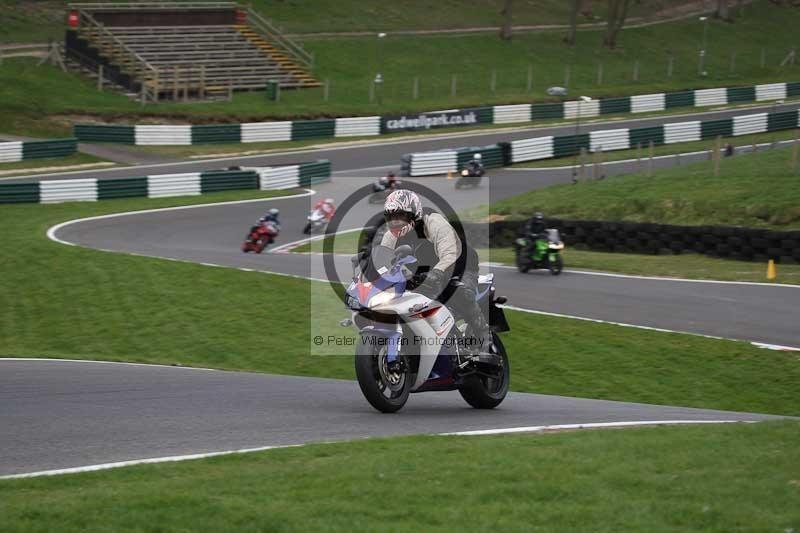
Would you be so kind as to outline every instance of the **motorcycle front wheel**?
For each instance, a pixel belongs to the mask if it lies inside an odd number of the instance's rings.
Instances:
[[[477,409],[492,409],[499,405],[505,398],[509,389],[510,375],[510,369],[508,357],[505,348],[497,334],[493,333],[493,351],[501,357],[503,366],[502,370],[496,378],[492,378],[482,375],[472,375],[467,377],[464,383],[459,389],[460,394],[467,403]]]
[[[355,366],[358,383],[365,398],[376,409],[384,413],[392,413],[401,409],[405,404],[409,396],[412,384],[411,376],[407,372],[399,373],[389,371],[387,359],[388,346],[371,345],[359,339],[355,357]]]
[[[552,275],[558,275],[562,272],[563,268],[563,260],[560,254],[557,254],[555,260],[556,261],[548,261],[548,267]]]
[[[302,233],[307,235],[311,233],[311,222],[308,222],[304,228]]]

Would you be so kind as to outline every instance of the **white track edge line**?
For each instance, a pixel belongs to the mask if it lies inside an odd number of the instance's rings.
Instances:
[[[748,343],[759,348],[782,351],[800,351],[800,348],[759,342],[742,339],[723,337],[687,331],[670,329],[626,323],[573,315],[564,314],[538,310],[523,308],[505,304],[498,306],[502,308],[525,313],[579,320],[598,323],[665,333],[683,334],[717,340],[723,340]]]
[[[278,445],[175,456],[160,457],[99,464],[68,468],[0,476],[0,480],[9,479],[20,479],[68,474],[92,472],[117,468],[147,464],[152,464],[200,459],[229,455],[249,453],[305,446],[312,443],[300,444]],[[431,435],[434,436],[474,436],[516,433],[527,433],[560,430],[577,429],[595,429],[604,428],[667,425],[742,423],[753,423],[757,421],[739,420],[662,420],[660,421],[638,421],[570,424],[537,426],[441,433]]]
[[[186,455],[151,458],[108,463],[104,463],[70,468],[49,470],[27,473],[0,476],[0,479],[17,479],[59,475],[67,474],[91,472],[138,465],[171,462],[176,462],[236,454],[250,453],[270,450],[304,446],[301,444],[294,444],[290,445],[279,445],[204,453]]]
[[[561,430],[607,428],[664,425],[712,424],[739,423],[756,423],[756,421],[748,420],[659,420],[655,421],[604,422],[596,423],[584,423],[536,426],[506,428],[483,430],[474,430],[458,432],[441,433],[440,435],[447,436],[474,436],[539,432]]]
[[[800,285],[796,284],[757,282],[716,280],[692,279],[682,278],[652,276],[632,275],[608,272],[582,270],[564,269],[563,272],[574,274],[621,278],[630,279],[637,279],[657,281],[664,281],[713,284],[741,285],[760,286],[780,288],[787,287],[800,289]],[[513,266],[505,264],[490,262],[483,262],[479,264],[493,268],[499,268],[503,269],[518,270]]]
[[[211,372],[237,372],[239,371],[180,365],[172,365],[153,363],[143,363],[119,361],[109,361],[86,359],[51,358],[43,357],[6,357],[0,356],[0,364],[7,361],[26,362],[59,362],[80,363],[99,364],[120,365],[177,369],[188,370],[197,370]]]
[[[48,229],[46,234],[49,239],[64,245],[73,246],[78,246],[80,245],[59,239],[55,234],[61,229],[70,225],[85,222],[120,217],[130,216],[157,212],[183,210],[206,207],[261,202],[272,201],[311,196],[317,193],[314,189],[304,188],[305,193],[291,195],[257,199],[222,202],[213,202],[201,204],[139,210],[88,217],[66,221],[53,226]]]

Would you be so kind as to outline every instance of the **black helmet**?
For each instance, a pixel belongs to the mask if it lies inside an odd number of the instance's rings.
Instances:
[[[393,172],[389,172],[387,176],[389,178],[393,178],[395,177],[395,173]]]
[[[537,222],[542,222],[544,221],[544,217],[542,213],[540,212],[535,212],[533,215],[532,219]]]

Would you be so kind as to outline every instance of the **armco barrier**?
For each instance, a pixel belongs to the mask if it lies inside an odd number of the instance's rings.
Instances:
[[[331,137],[375,136],[390,133],[450,127],[465,127],[483,124],[525,123],[539,120],[570,119],[611,114],[656,112],[681,107],[702,107],[735,103],[777,100],[800,96],[800,82],[790,82],[741,87],[702,89],[667,93],[659,93],[581,101],[568,101],[552,103],[520,104],[423,112],[408,115],[360,117],[299,121],[290,121],[213,125],[156,126],[144,125],[75,125],[74,136],[83,141],[150,145],[269,142]]]
[[[667,254],[696,253],[739,260],[766,262],[769,258],[781,263],[800,263],[800,231],[781,231],[725,226],[682,226],[647,223],[547,219],[547,226],[557,228],[567,246],[581,249],[622,253]],[[524,225],[524,221],[506,221],[494,221],[489,224],[465,224],[465,230],[474,246],[510,247]]]
[[[225,190],[267,189],[283,189],[307,186],[331,180],[331,166],[328,160],[276,167],[255,167],[251,169],[210,171],[199,173],[187,173],[127,178],[101,179],[48,180],[35,183],[11,184],[0,184],[0,203],[53,203],[71,201],[93,201],[119,198],[142,197],[159,198],[163,197],[196,195]]]
[[[591,152],[621,150],[640,146],[680,143],[712,139],[718,137],[730,137],[782,130],[800,128],[800,110],[772,113],[757,113],[716,120],[673,123],[643,128],[606,130],[599,130],[584,134],[552,137],[542,137],[520,140],[484,147],[457,148],[444,151],[407,154],[401,158],[401,171],[403,176],[417,176],[441,174],[461,169],[473,152],[482,152],[487,168],[542,159],[565,157],[577,154],[583,148]],[[502,157],[501,163],[495,158],[498,148]],[[455,162],[452,154],[456,154]]]
[[[28,141],[0,142],[0,163],[9,162],[15,162],[34,159],[65,157],[74,154],[77,150],[77,139],[71,138],[69,139],[63,139],[43,141]]]

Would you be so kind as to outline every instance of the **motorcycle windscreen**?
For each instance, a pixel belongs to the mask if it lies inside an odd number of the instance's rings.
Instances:
[[[374,282],[377,280],[391,268],[396,257],[393,249],[379,245],[372,248],[369,254],[361,258],[359,264],[361,275],[366,281]]]

